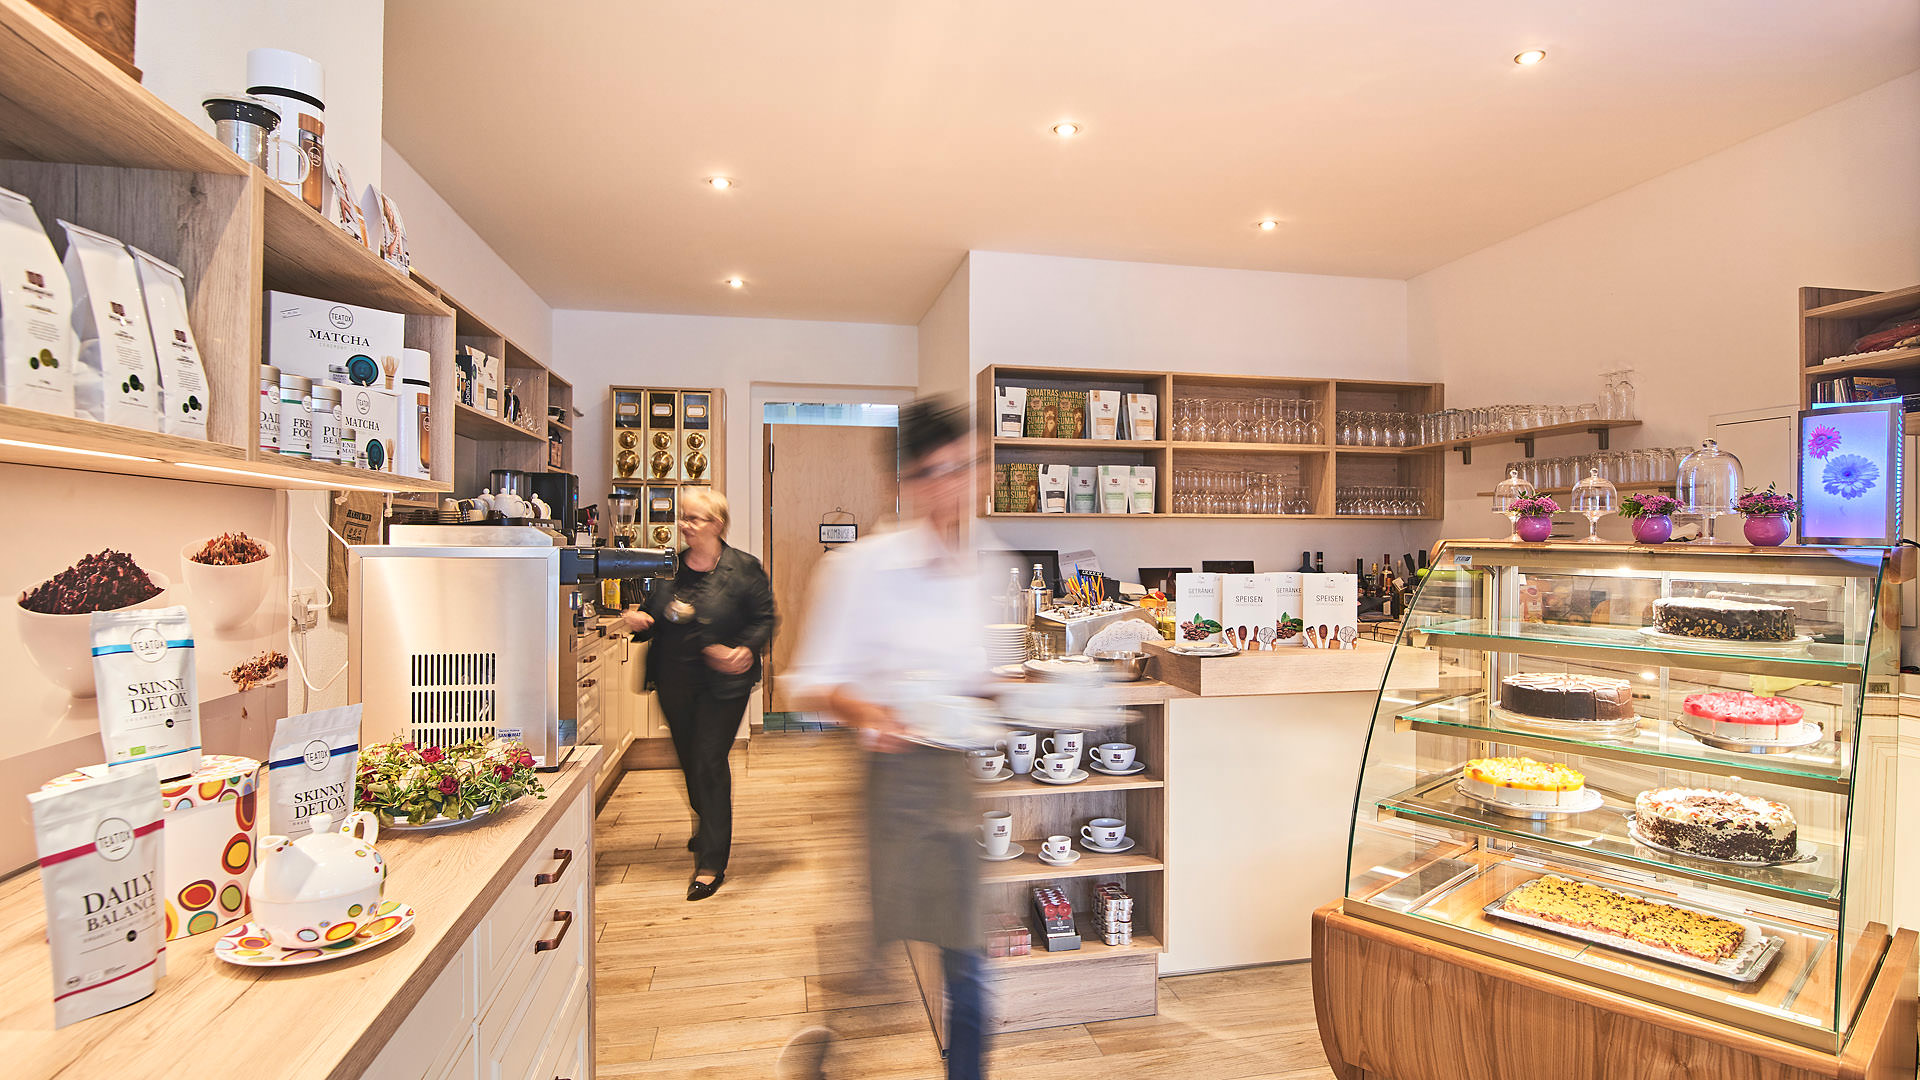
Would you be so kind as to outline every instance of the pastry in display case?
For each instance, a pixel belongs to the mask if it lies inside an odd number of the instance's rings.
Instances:
[[[1342,919],[1370,922],[1533,972],[1655,1004],[1661,1011],[1832,1054],[1841,1052],[1866,1001],[1891,952],[1897,744],[1897,593],[1886,548],[1557,546],[1470,540],[1442,545],[1404,620],[1368,739],[1355,809]]]

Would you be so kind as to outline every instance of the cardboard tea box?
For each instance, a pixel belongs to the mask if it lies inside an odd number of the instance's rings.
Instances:
[[[341,394],[340,425],[340,463],[376,471],[397,471],[400,454],[399,442],[400,438],[398,395],[370,387],[335,383]]]
[[[266,294],[267,362],[284,373],[301,375],[312,381],[393,389],[404,344],[405,316],[397,313],[271,290]]]

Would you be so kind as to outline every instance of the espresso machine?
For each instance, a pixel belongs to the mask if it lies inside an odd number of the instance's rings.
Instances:
[[[670,549],[570,547],[555,533],[536,524],[513,524],[498,515],[427,511],[389,526],[389,544],[348,547],[349,699],[363,703],[362,740],[370,743],[398,737],[423,745],[449,746],[476,737],[496,736],[524,741],[540,769],[559,768],[576,744],[593,741],[598,734],[576,729],[574,614],[579,586],[597,581],[673,576],[676,558]]]

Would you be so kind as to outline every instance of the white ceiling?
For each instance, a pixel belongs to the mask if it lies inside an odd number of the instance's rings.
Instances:
[[[1909,0],[1611,0],[1586,4],[1527,0],[1228,0],[1183,4],[1109,0],[672,0],[531,5],[522,0],[388,0],[385,36],[385,137],[553,307],[916,323],[968,248],[1404,279],[1919,67],[1920,2]],[[1086,125],[1082,136],[1063,141],[1048,130],[1065,117]],[[700,181],[713,173],[737,177],[737,189],[718,195]],[[1511,56],[1537,46],[1546,62],[1524,69]],[[1285,223],[1269,234],[1251,226],[1267,215]]]

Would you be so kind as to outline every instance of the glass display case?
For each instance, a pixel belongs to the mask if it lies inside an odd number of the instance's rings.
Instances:
[[[1445,543],[1411,604],[1384,683],[1360,775],[1349,859],[1345,912],[1748,1030],[1834,1053],[1843,1044],[1890,941],[1897,755],[1897,594],[1885,549],[1580,546],[1474,541]]]

